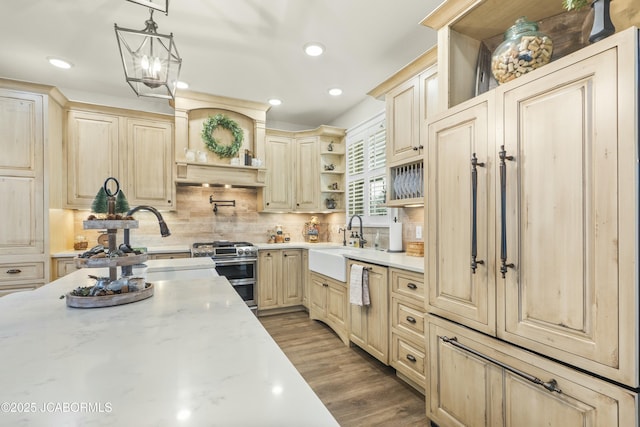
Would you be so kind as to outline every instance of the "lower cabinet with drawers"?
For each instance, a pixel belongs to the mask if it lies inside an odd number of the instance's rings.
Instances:
[[[0,263],[0,297],[10,293],[35,289],[43,284],[45,280],[45,263],[36,261],[32,262],[26,261],[27,262]]]
[[[426,385],[426,372],[427,354],[425,341],[424,279],[422,274],[394,268],[389,268],[391,312],[390,321],[390,365],[396,369],[397,375],[423,393]]]

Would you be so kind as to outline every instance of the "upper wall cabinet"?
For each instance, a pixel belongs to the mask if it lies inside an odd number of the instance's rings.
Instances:
[[[421,159],[424,152],[425,142],[424,135],[426,119],[436,111],[437,103],[437,67],[433,65],[428,69],[393,89],[386,95],[387,131],[388,138],[387,147],[387,160],[390,165]]]
[[[90,207],[98,191],[107,177],[116,177],[119,181],[130,205],[149,205],[166,210],[175,208],[175,188],[173,184],[173,119],[155,115],[143,116],[124,115],[125,111],[110,109],[103,111],[73,107],[68,113],[66,147],[66,169],[67,176],[66,207],[70,208],[85,209]]]
[[[387,138],[386,147],[388,174],[387,206],[403,206],[423,203],[423,160],[427,143],[426,120],[438,111],[438,67],[436,63],[437,49],[432,48],[368,94],[379,99],[384,97],[386,104]]]
[[[345,158],[344,130],[327,126],[322,126],[315,130],[299,132],[267,130],[265,149],[265,165],[267,169],[266,186],[259,195],[259,205],[264,212],[344,212]]]

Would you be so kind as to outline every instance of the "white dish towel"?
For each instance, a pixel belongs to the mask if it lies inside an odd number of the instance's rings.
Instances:
[[[351,268],[349,281],[350,285],[349,294],[350,292],[350,303],[355,305],[362,306],[370,305],[370,301],[368,283],[369,282],[368,271],[364,266],[357,264],[353,264]]]

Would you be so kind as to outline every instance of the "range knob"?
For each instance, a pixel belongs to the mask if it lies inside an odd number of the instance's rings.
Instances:
[[[243,255],[245,251],[245,249],[243,248],[238,248],[237,250],[237,254],[239,255]]]

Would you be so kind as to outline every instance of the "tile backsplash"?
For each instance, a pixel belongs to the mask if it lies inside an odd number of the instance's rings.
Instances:
[[[190,246],[194,242],[205,242],[217,240],[231,240],[264,243],[274,231],[277,225],[281,226],[284,233],[288,233],[292,242],[305,242],[304,229],[312,215],[318,216],[320,233],[319,238],[321,242],[342,243],[343,234],[338,230],[346,225],[345,213],[325,214],[295,213],[265,213],[257,212],[257,193],[258,189],[186,186],[177,186],[177,211],[161,212],[171,232],[171,236],[161,238],[156,217],[151,212],[139,211],[134,215],[139,222],[139,228],[131,231],[130,238],[132,246],[158,247],[180,245]],[[415,228],[423,225],[423,208],[406,208],[399,210],[399,219],[403,224],[403,242],[422,239],[415,239]],[[81,223],[89,215],[88,211],[74,211],[74,236],[83,235],[88,241],[90,246],[94,245],[99,234],[96,230],[84,230]],[[388,247],[388,227],[365,227],[364,232],[368,247],[373,247],[376,231],[380,232],[380,245],[383,249]],[[235,206],[219,206],[217,212],[213,213],[213,205],[209,203],[210,195],[215,200],[235,200]],[[122,236],[118,236],[118,241],[122,241]]]

